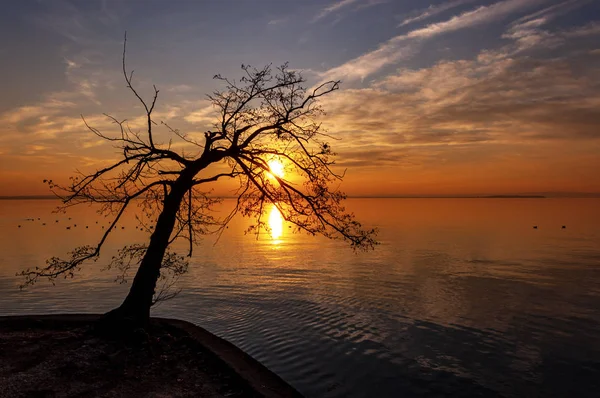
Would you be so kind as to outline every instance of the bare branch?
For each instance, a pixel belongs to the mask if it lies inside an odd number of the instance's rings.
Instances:
[[[269,229],[264,220],[264,210],[269,203],[275,206],[286,221],[296,226],[296,230],[347,241],[354,249],[369,249],[374,248],[376,229],[364,229],[342,205],[345,195],[336,188],[344,174],[335,173],[335,154],[326,139],[333,138],[323,131],[318,119],[324,114],[319,104],[319,98],[339,89],[340,81],[329,81],[309,90],[303,86],[306,82],[300,73],[289,69],[287,64],[274,68],[270,65],[258,69],[242,64],[242,77],[237,81],[216,75],[215,79],[223,83],[224,89],[207,96],[219,114],[212,129],[204,132],[204,142],[200,143],[164,122],[158,124],[152,119],[160,93],[155,85],[151,101],[146,102],[133,85],[133,69],[128,73],[126,61],[127,37],[125,33],[123,47],[122,70],[126,86],[143,107],[146,131],[133,131],[125,119],[105,115],[115,127],[116,133],[108,134],[88,124],[82,115],[83,123],[91,133],[117,148],[122,157],[93,172],[78,172],[66,187],[46,180],[53,192],[63,199],[62,210],[81,203],[98,203],[100,213],[114,216],[112,223],[96,245],[83,246],[73,250],[67,259],[50,258],[44,267],[22,271],[26,284],[33,284],[41,277],[54,281],[59,276],[71,277],[85,261],[97,259],[104,244],[116,224],[134,199],[139,204],[137,218],[141,228],[151,233],[149,244],[125,246],[108,266],[118,268],[121,273],[119,281],[124,282],[129,271],[138,268],[130,295],[144,295],[143,299],[134,301],[147,305],[173,296],[172,287],[177,277],[186,271],[195,246],[206,234],[217,234],[217,240],[235,215],[251,217],[257,222],[251,228],[259,235],[261,228]],[[212,210],[219,200],[200,190],[203,185],[218,182],[224,179],[234,179],[238,184],[235,207],[222,220],[213,215]],[[282,162],[291,179],[276,175],[268,167],[273,158]],[[164,126],[173,138],[164,143],[157,142],[153,130],[154,126]],[[187,242],[187,259],[168,248],[179,238]],[[192,145],[193,151],[174,150],[173,139]],[[206,171],[211,165],[215,169],[210,174]]]

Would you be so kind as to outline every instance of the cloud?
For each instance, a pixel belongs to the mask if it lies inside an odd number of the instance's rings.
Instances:
[[[100,105],[99,91],[112,89],[117,74],[108,72],[93,67],[94,63],[85,55],[76,55],[72,57],[64,57],[66,79],[68,83],[64,90],[49,93],[36,103],[29,105],[14,108],[0,115],[0,121],[14,130],[25,133],[54,134],[55,130],[48,120],[80,112],[86,104]],[[37,130],[30,128],[32,126],[38,126]],[[80,123],[82,121],[77,117]]]
[[[215,122],[215,118],[218,114],[216,110],[210,101],[206,100],[196,105],[196,110],[190,112],[182,118],[187,122],[197,124],[211,125]]]
[[[513,23],[516,25],[521,24],[533,20],[543,20],[545,23],[557,17],[573,10],[581,7],[591,2],[591,0],[567,0],[562,2],[558,3],[522,17],[518,19]]]
[[[475,2],[477,0],[454,0],[456,1],[451,1],[437,5],[431,5],[424,10],[418,11],[410,17],[404,19],[399,25],[399,27],[405,26],[409,24],[422,21],[431,18],[451,9],[467,4]]]
[[[74,95],[83,96],[86,100],[96,105],[100,105],[101,90],[111,89],[115,86],[117,81],[122,80],[116,68],[108,67],[113,65],[113,55],[115,50],[122,46],[122,42],[115,40],[112,35],[106,33],[117,28],[119,24],[119,17],[112,10],[121,6],[104,1],[94,6],[86,7],[63,0],[58,0],[50,2],[40,2],[39,6],[26,16],[27,21],[41,30],[62,36],[63,42],[59,50],[65,64],[65,76],[69,84],[68,90]]]
[[[336,163],[339,167],[358,168],[370,167],[374,165],[381,166],[396,166],[408,157],[405,153],[400,153],[392,148],[387,148],[380,145],[367,145],[369,146],[364,146],[359,149],[352,148],[344,150],[343,155]]]
[[[380,70],[384,67],[410,57],[416,52],[416,47],[420,41],[451,32],[472,27],[502,19],[506,16],[539,3],[545,0],[503,0],[488,6],[482,6],[449,19],[445,21],[428,25],[423,28],[413,30],[405,34],[399,35],[380,45],[377,49],[362,55],[334,68],[329,69],[321,74],[323,80],[343,79],[352,80],[360,80]]]
[[[17,125],[28,121],[32,119],[47,117],[55,115],[62,112],[66,109],[72,109],[77,105],[73,102],[60,100],[60,99],[50,97],[39,104],[19,107],[6,112],[0,115],[0,120],[9,125]]]
[[[359,0],[340,0],[322,9],[319,13],[315,15],[311,21],[312,24],[327,16],[341,9],[353,4]]]
[[[365,0],[367,1],[361,4],[360,4],[355,7],[355,11],[363,9],[368,8],[382,4],[385,4],[390,2],[390,0]]]
[[[268,25],[272,26],[285,24],[286,23],[288,22],[289,18],[286,17],[284,18],[273,19],[268,22]]]
[[[74,61],[70,60],[65,57],[64,60],[67,65],[67,70],[76,69],[82,66]]]
[[[321,73],[320,76],[323,80],[334,80],[338,79],[355,80],[361,80],[389,65],[408,58],[412,57],[416,51],[414,47],[408,43],[403,42],[404,37],[399,37],[390,40],[382,45],[376,50],[369,52],[338,66]]]
[[[108,143],[104,140],[100,139],[97,139],[93,140],[85,141],[81,143],[81,147],[85,149],[91,148],[103,145],[105,145]]]
[[[501,19],[505,16],[536,4],[540,3],[545,0],[503,0],[488,6],[481,6],[475,9],[453,17],[446,21],[437,23],[431,24],[423,28],[414,30],[405,35],[409,38],[430,38],[434,36],[476,26],[493,21]]]
[[[544,47],[551,48],[556,47],[564,42],[565,38],[589,35],[594,33],[594,22],[570,31],[554,33],[542,28],[560,16],[561,16],[585,5],[590,2],[586,0],[569,0],[545,8],[520,18],[511,24],[511,28],[501,37],[516,40],[519,52],[525,50],[535,47]]]
[[[165,91],[176,93],[186,93],[194,90],[194,87],[190,85],[183,84],[179,84],[177,85],[173,85],[166,88]]]
[[[390,165],[393,158],[409,162],[415,158],[405,156],[408,150],[414,151],[420,148],[429,152],[436,148],[453,147],[499,148],[558,142],[583,147],[594,141],[600,147],[600,82],[597,78],[598,68],[585,54],[576,53],[560,58],[547,59],[515,54],[504,47],[495,51],[482,51],[476,58],[448,61],[441,61],[430,67],[418,69],[403,68],[366,88],[343,90],[323,100],[328,113],[323,125],[336,135],[345,138],[337,145],[342,165],[370,165],[374,167]],[[364,158],[358,154],[364,148]]]
[[[547,23],[548,19],[544,17],[539,17],[539,18],[513,25],[506,33],[502,35],[502,38],[510,39],[514,40],[517,46],[517,51],[522,51],[537,47],[545,47],[550,48],[558,46],[563,43],[563,39],[557,35],[541,29],[541,27]]]
[[[571,30],[564,33],[565,36],[571,38],[583,37],[595,35],[600,35],[600,21],[595,21],[581,27],[575,28]]]

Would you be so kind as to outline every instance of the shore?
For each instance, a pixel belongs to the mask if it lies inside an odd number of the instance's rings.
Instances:
[[[126,397],[302,397],[299,393],[272,372],[232,344],[191,323],[175,319],[153,318],[147,330],[139,332],[127,341],[103,338],[91,332],[93,324],[100,315],[69,314],[64,315],[14,316],[0,316],[0,397],[72,397],[95,396]]]

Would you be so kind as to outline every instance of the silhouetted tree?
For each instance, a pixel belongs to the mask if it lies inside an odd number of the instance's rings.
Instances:
[[[63,209],[83,203],[101,204],[101,213],[112,215],[112,223],[95,246],[84,246],[74,249],[66,259],[50,258],[43,267],[23,271],[27,284],[33,284],[40,278],[72,277],[85,261],[97,259],[105,242],[126,210],[136,201],[150,219],[159,214],[154,226],[143,225],[151,234],[149,244],[126,246],[113,258],[111,265],[125,272],[132,267],[138,267],[128,295],[120,306],[107,314],[107,319],[124,319],[139,325],[147,322],[159,279],[170,272],[175,275],[186,271],[188,259],[169,249],[174,240],[185,239],[189,243],[187,258],[191,256],[198,238],[210,232],[220,232],[236,213],[256,219],[255,228],[268,228],[263,221],[264,205],[270,203],[277,207],[285,220],[295,225],[298,230],[346,240],[356,249],[368,249],[374,247],[374,230],[365,230],[341,205],[345,195],[332,185],[343,177],[331,170],[334,154],[316,118],[323,113],[316,100],[338,89],[340,81],[329,81],[310,89],[304,88],[305,80],[298,72],[289,69],[287,64],[277,68],[267,66],[259,70],[242,64],[243,77],[237,81],[215,75],[225,88],[208,96],[218,114],[214,128],[205,132],[201,143],[163,123],[167,132],[196,150],[187,152],[174,150],[171,143],[157,143],[154,131],[156,125],[152,116],[160,91],[155,87],[150,103],[143,99],[133,85],[133,70],[129,74],[126,67],[126,38],[123,53],[123,73],[127,87],[142,105],[145,112],[145,127],[143,132],[133,131],[126,122],[107,115],[117,126],[117,134],[109,136],[84,122],[90,131],[99,137],[114,144],[122,153],[120,160],[91,174],[77,174],[66,187],[47,180],[51,188],[63,201]],[[223,179],[235,179],[239,183],[235,208],[225,217],[217,220],[211,213],[211,208],[218,200],[207,195],[202,186]],[[295,182],[270,172],[268,162],[275,157],[284,162]]]

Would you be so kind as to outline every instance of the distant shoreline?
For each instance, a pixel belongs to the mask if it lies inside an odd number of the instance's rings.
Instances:
[[[540,195],[491,195],[489,196],[483,196],[480,198],[488,198],[492,199],[501,198],[546,198],[546,196]]]
[[[35,196],[37,195],[27,195],[23,196],[0,196],[0,200],[26,200],[55,199],[60,199],[55,196],[43,195]]]
[[[557,194],[535,195],[537,194],[525,195],[513,194],[505,195],[474,195],[424,196],[412,196],[408,195],[388,196],[364,196],[360,195],[356,196],[348,196],[348,199],[534,199],[557,198],[600,198],[600,193],[579,193],[565,194],[555,193]],[[21,196],[0,196],[0,200],[61,200],[55,196],[47,195],[23,195]],[[215,196],[216,198],[229,199],[233,199],[236,197],[230,196]]]

